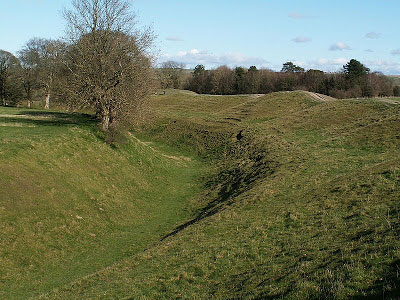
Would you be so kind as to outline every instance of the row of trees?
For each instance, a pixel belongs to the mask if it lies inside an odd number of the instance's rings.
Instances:
[[[203,94],[217,94],[221,95],[242,94],[263,94],[280,91],[303,90],[329,95],[338,98],[374,97],[381,96],[400,96],[400,90],[398,86],[393,86],[392,80],[380,73],[371,73],[369,69],[355,59],[353,59],[344,66],[342,72],[336,73],[328,73],[318,70],[310,70],[306,71],[302,68],[290,62],[284,64],[281,71],[277,72],[267,69],[258,69],[254,66],[247,69],[240,67],[232,69],[226,66],[222,66],[212,70],[206,70],[203,65],[197,65],[190,77],[184,77],[183,69],[169,61],[168,66],[176,66],[173,68],[160,67],[160,74],[174,72],[176,78],[181,73],[181,78],[174,81],[177,84],[169,86],[175,88],[179,87]],[[177,86],[179,82],[181,86]]]
[[[0,96],[2,100],[2,105],[7,106],[15,105],[22,101],[23,98],[27,100],[27,106],[30,108],[32,104],[32,99],[41,98],[45,108],[49,108],[51,95],[55,90],[56,78],[57,74],[60,69],[61,58],[66,48],[66,43],[56,40],[49,40],[36,38],[29,41],[18,53],[17,57],[6,51],[0,49]]]
[[[0,105],[15,105],[24,100],[30,108],[33,100],[40,99],[44,108],[49,108],[51,103],[58,102],[75,109],[90,108],[95,111],[101,122],[101,126],[104,131],[109,132],[129,121],[134,120],[137,110],[152,91],[154,80],[158,81],[161,88],[185,88],[199,93],[218,94],[239,94],[262,93],[302,89],[325,94],[340,98],[349,97],[363,97],[400,95],[399,87],[394,87],[388,78],[378,73],[371,73],[369,69],[356,60],[352,60],[343,67],[343,73],[328,74],[318,70],[306,70],[290,62],[284,64],[280,73],[265,69],[259,70],[254,66],[247,69],[240,67],[233,69],[223,66],[213,70],[206,70],[203,65],[198,65],[191,74],[184,69],[184,65],[171,62],[164,63],[159,69],[151,68],[151,56],[149,52],[154,37],[150,30],[138,31],[135,27],[134,16],[131,12],[128,0],[72,0],[72,9],[63,12],[67,23],[68,38],[64,40],[49,40],[36,38],[29,41],[16,55],[0,50]]]
[[[179,63],[172,61],[168,61],[161,64],[160,68],[155,68],[154,71],[155,77],[158,82],[159,86],[163,91],[170,88],[175,89],[181,89],[189,79],[191,76],[191,74],[185,70],[185,64]]]
[[[20,71],[20,62],[15,56],[10,53],[0,49],[0,95],[1,105],[5,106],[9,104],[15,104],[21,96],[21,89],[22,85],[15,84],[19,81]]]
[[[72,0],[72,10],[64,10],[64,16],[68,25],[68,38],[64,40],[31,39],[15,56],[7,51],[0,50],[0,93],[1,105],[7,106],[16,105],[25,100],[28,107],[32,106],[32,100],[40,99],[44,108],[49,108],[51,103],[58,102],[73,109],[90,108],[94,110],[101,121],[103,131],[109,132],[128,121],[133,119],[137,109],[151,92],[153,82],[152,78],[151,57],[149,51],[154,37],[150,29],[139,31],[135,29],[134,16],[131,12],[129,2],[124,0]]]

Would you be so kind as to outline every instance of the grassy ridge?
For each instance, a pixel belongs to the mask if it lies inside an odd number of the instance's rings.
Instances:
[[[207,198],[209,204],[190,222],[184,224],[157,245],[110,267],[41,297],[41,299],[245,299],[377,299],[397,299],[400,292],[399,272],[400,264],[400,213],[398,200],[400,196],[400,124],[399,106],[372,100],[348,100],[320,103],[301,93],[279,93],[261,97],[218,97],[177,94],[152,99],[152,108],[156,113],[144,127],[142,134],[162,143],[188,149],[207,159],[211,159],[216,167],[214,176],[209,178]]]
[[[40,282],[41,290],[20,292],[21,286],[9,284],[18,276],[10,272],[1,276],[9,295],[34,295],[54,287],[58,288],[37,298],[44,299],[377,299],[397,299],[400,285],[398,274],[400,267],[400,213],[398,200],[400,196],[400,118],[398,105],[375,100],[351,100],[320,102],[303,93],[277,93],[261,97],[247,96],[211,96],[173,92],[152,98],[149,115],[135,134],[141,140],[154,142],[149,145],[133,139],[129,144],[116,149],[107,148],[96,136],[97,132],[87,118],[54,128],[52,136],[41,126],[34,127],[39,137],[57,149],[51,141],[62,140],[70,155],[84,153],[84,159],[75,158],[63,162],[62,168],[56,169],[61,150],[51,151],[52,159],[46,158],[43,163],[52,162],[46,170],[54,170],[53,178],[69,165],[67,180],[73,187],[60,195],[83,195],[91,177],[101,181],[89,194],[105,195],[111,179],[115,189],[102,198],[101,205],[108,205],[105,211],[112,211],[110,220],[98,217],[98,207],[85,204],[84,197],[66,200],[63,210],[58,205],[48,220],[52,222],[66,209],[64,220],[79,222],[91,218],[82,229],[76,230],[79,242],[64,233],[48,237],[51,243],[60,238],[60,250],[68,249],[77,256],[70,266],[60,269],[59,262],[71,261],[67,255],[53,254],[39,263],[43,275],[35,282],[34,272],[25,276],[31,281],[31,288]],[[28,168],[32,170],[44,150],[35,143],[28,156],[35,155]],[[13,257],[18,252],[8,255],[14,264],[9,270],[30,270]],[[66,278],[58,281],[51,278],[56,272],[43,262],[49,260]],[[110,243],[124,253],[108,257]],[[11,139],[6,148],[13,152],[21,146]],[[2,138],[7,141],[16,135],[8,127]],[[43,255],[50,252],[51,244],[41,242]],[[18,154],[6,174],[11,174],[11,167],[21,159]],[[91,166],[97,175],[87,176],[86,172]],[[53,190],[66,189],[67,184],[61,184]],[[21,142],[25,145],[26,133],[21,133]],[[111,157],[112,164],[101,161],[106,157]],[[41,230],[34,238],[47,236]],[[85,208],[77,213],[73,206]],[[192,157],[191,163],[181,155]],[[40,178],[49,171],[37,174]],[[99,234],[105,239],[98,242]],[[139,246],[131,247],[134,240]],[[8,165],[5,159],[0,166]],[[39,222],[46,218],[42,213]]]
[[[171,147],[158,152],[156,145],[150,145],[133,139],[127,144],[114,148],[104,144],[90,116],[7,108],[1,108],[0,113],[0,187],[0,233],[0,299],[25,299],[80,278],[123,258],[144,250],[192,214],[190,200],[200,189],[199,177],[203,169],[200,163],[194,159],[183,157]]]

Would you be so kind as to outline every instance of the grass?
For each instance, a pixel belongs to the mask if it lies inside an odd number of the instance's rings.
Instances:
[[[400,102],[400,97],[389,97],[388,99],[398,102]]]
[[[91,117],[86,115],[4,108],[0,109],[0,137],[1,143],[0,154],[0,200],[1,233],[0,246],[1,267],[0,272],[0,299],[25,299],[82,277],[123,258],[144,250],[179,223],[183,219],[191,214],[190,198],[197,193],[200,185],[199,176],[203,166],[195,159],[179,161],[166,157],[176,155],[173,149],[166,153],[156,151],[154,147],[132,140],[127,144],[114,149],[104,144]]]
[[[251,96],[204,96],[175,92],[151,98],[148,116],[133,135],[153,144],[147,145],[133,139],[127,144],[113,150],[102,142],[90,118],[77,115],[75,123],[65,123],[50,133],[41,125],[30,129],[41,132],[37,137],[21,133],[20,145],[13,138],[21,127],[10,127],[4,137],[10,154],[21,147],[14,159],[0,162],[0,168],[9,167],[5,173],[10,179],[1,186],[10,186],[1,198],[22,190],[11,170],[16,166],[32,184],[21,211],[14,210],[14,227],[27,223],[18,233],[6,232],[9,239],[20,237],[21,246],[13,251],[11,240],[2,246],[8,253],[9,267],[1,278],[9,278],[5,285],[8,298],[61,299],[397,299],[400,292],[400,212],[399,208],[400,190],[400,118],[398,105],[379,101],[343,100],[321,103],[300,92],[272,94],[258,98]],[[41,249],[34,268],[42,269],[40,278],[32,271],[23,277],[17,272],[29,270],[31,262],[22,263],[36,248]],[[22,284],[11,284],[18,278],[32,284],[21,293]],[[32,230],[34,224],[44,220],[52,225]],[[104,219],[98,203],[110,216]],[[58,269],[60,276],[58,280],[53,269]],[[90,194],[95,200],[91,201],[84,196]],[[192,158],[190,162],[181,156]],[[40,199],[32,198],[39,193]]]

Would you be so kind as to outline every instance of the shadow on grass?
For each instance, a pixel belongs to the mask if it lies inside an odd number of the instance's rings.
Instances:
[[[161,241],[175,235],[186,228],[202,220],[212,216],[235,203],[235,199],[240,195],[250,190],[254,187],[258,180],[261,180],[273,174],[278,166],[276,162],[269,160],[267,151],[266,153],[262,148],[259,149],[250,149],[255,152],[248,151],[247,155],[248,161],[246,165],[242,165],[242,156],[238,156],[237,158],[232,160],[232,166],[223,170],[213,178],[206,183],[207,190],[217,190],[217,195],[191,220],[177,227],[171,232],[163,237]],[[240,148],[246,149],[249,145],[244,143]]]
[[[351,298],[351,300],[376,300],[380,299],[389,300],[400,299],[400,258],[391,263],[386,270],[386,273],[382,280],[375,281],[371,286],[371,287],[364,291],[363,295],[358,295]]]
[[[19,115],[27,116],[29,118],[15,118],[16,120],[25,122],[37,125],[46,126],[52,126],[75,125],[89,125],[94,124],[97,120],[95,116],[87,114],[79,113],[50,112],[38,111],[21,111]]]
[[[50,128],[58,129],[67,128],[71,126],[75,126],[83,128],[90,131],[97,139],[103,142],[105,141],[104,135],[98,127],[98,118],[94,115],[82,113],[72,113],[48,111],[26,110],[20,110],[16,113],[10,114],[0,114],[0,124],[6,127],[8,126],[16,128],[26,128],[33,129],[31,133],[36,133],[35,128],[41,128],[49,132],[55,132]],[[46,128],[51,130],[44,129]]]
[[[4,115],[0,114],[0,122],[4,124],[10,124],[11,127],[14,124],[19,124],[15,127],[24,127],[25,124],[28,127],[33,127],[54,126],[58,127],[69,126],[82,126],[91,127],[94,129],[97,122],[97,118],[93,115],[78,113],[52,112],[36,111],[26,110],[22,110],[17,112],[19,114],[8,115]]]

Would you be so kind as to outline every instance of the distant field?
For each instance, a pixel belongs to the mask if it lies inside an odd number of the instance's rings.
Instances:
[[[7,109],[0,110],[1,170],[0,184],[6,188],[0,189],[2,227],[0,245],[0,298],[11,299],[163,299],[380,299],[397,299],[400,292],[400,208],[400,105],[378,99],[338,100],[324,99],[302,92],[275,93],[263,96],[212,96],[169,90],[166,95],[152,96],[147,114],[128,143],[115,148],[105,145],[90,116]]]
[[[393,76],[389,76],[393,81],[395,84],[400,86],[400,75],[391,75]]]

